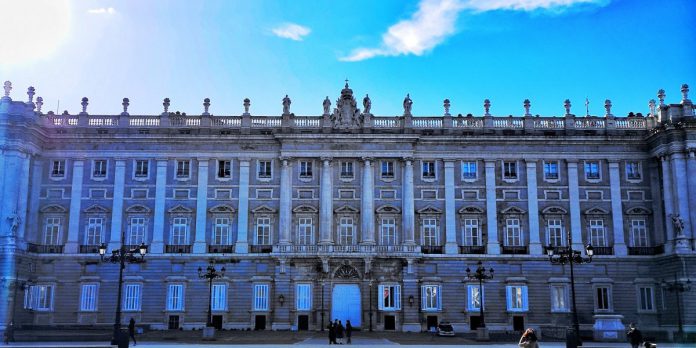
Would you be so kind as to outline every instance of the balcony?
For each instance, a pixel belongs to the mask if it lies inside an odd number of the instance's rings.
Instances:
[[[63,253],[64,246],[62,245],[40,245],[36,244],[28,243],[27,247],[27,251],[29,252],[49,254],[59,254]]]
[[[658,246],[636,247],[628,247],[628,255],[633,255],[650,256],[664,253],[664,245],[658,245]]]
[[[318,254],[351,254],[355,253],[370,254],[380,254],[394,256],[401,254],[414,254],[421,253],[421,246],[415,245],[303,245],[286,244],[282,245],[274,245],[272,248],[274,253]],[[257,246],[260,247],[271,248],[271,246]],[[440,253],[442,253],[442,246],[434,248],[440,248]],[[250,246],[253,253],[255,246]],[[434,249],[432,253],[437,253]],[[257,251],[260,252],[268,252],[266,251]]]
[[[510,254],[514,255],[518,254],[522,255],[523,254],[528,254],[528,246],[501,246],[501,250],[502,254]]]
[[[253,253],[271,253],[272,251],[272,246],[270,245],[250,245],[250,252]]]
[[[441,246],[421,246],[421,252],[424,254],[443,254],[443,247]]]
[[[192,246],[190,245],[166,245],[165,248],[165,253],[171,253],[188,254],[192,252]]]
[[[79,248],[79,253],[83,253],[98,254],[99,252],[99,245],[80,245]]]
[[[234,253],[234,245],[208,245],[207,248],[207,252],[210,253]]]
[[[460,254],[486,254],[486,247],[484,246],[460,246]]]
[[[593,247],[594,255],[612,255],[614,254],[613,249],[613,247]]]

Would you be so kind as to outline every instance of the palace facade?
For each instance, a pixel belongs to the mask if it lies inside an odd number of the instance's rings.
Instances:
[[[367,96],[361,111],[347,83],[333,107],[327,97],[322,116],[297,116],[290,112],[290,99],[285,96],[282,116],[252,116],[247,98],[242,116],[211,116],[206,98],[203,114],[189,115],[169,112],[169,99],[164,99],[162,115],[129,115],[129,99],[123,99],[123,113],[112,115],[89,115],[87,97],[79,114],[42,112],[42,99],[29,87],[27,101],[12,100],[10,83],[5,83],[5,96],[0,100],[2,277],[1,329],[11,320],[23,327],[112,326],[116,304],[119,265],[99,261],[98,247],[104,242],[108,254],[122,246],[148,245],[145,262],[125,266],[122,304],[124,324],[131,318],[152,329],[191,329],[205,327],[210,294],[214,326],[226,329],[317,330],[335,317],[362,329],[422,331],[442,321],[451,322],[459,333],[474,330],[481,324],[480,307],[484,306],[486,327],[492,332],[506,332],[532,326],[549,336],[563,336],[572,316],[569,266],[551,265],[544,248],[594,248],[592,263],[575,265],[574,278],[581,331],[590,333],[603,321],[635,322],[643,331],[671,335],[678,330],[678,306],[685,331],[696,331],[696,295],[678,297],[662,283],[696,279],[696,118],[684,84],[680,103],[666,104],[663,90],[649,103],[647,115],[613,116],[609,99],[602,116],[575,116],[567,100],[564,115],[552,117],[532,116],[528,99],[522,116],[492,116],[486,99],[483,116],[449,114],[449,100],[444,101],[444,117],[413,117],[408,95],[402,116],[373,116]],[[210,285],[197,271],[212,261],[227,272]],[[466,268],[475,269],[478,261],[495,276],[482,284],[467,278]]]

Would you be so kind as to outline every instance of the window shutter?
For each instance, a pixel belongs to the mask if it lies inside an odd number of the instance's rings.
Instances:
[[[523,304],[523,308],[526,312],[528,309],[528,288],[527,286],[523,286],[522,288]]]
[[[441,286],[437,286],[437,309],[440,310],[442,309],[442,297]]]
[[[507,310],[510,311],[512,310],[513,306],[513,297],[512,299],[513,294],[513,290],[511,286],[506,286],[506,296]]]
[[[396,310],[400,310],[401,308],[401,302],[400,285],[396,285],[394,286],[395,292],[395,294],[393,294],[395,297],[395,308]]]
[[[421,286],[421,309],[426,309],[427,307],[427,293],[426,286]]]
[[[384,285],[379,285],[378,288],[378,308],[379,310],[383,310],[384,308],[383,303],[384,305]]]

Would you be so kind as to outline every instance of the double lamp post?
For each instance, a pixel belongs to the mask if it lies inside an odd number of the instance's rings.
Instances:
[[[482,285],[484,280],[488,280],[494,278],[494,270],[495,269],[491,268],[487,271],[483,266],[481,261],[478,261],[476,270],[472,273],[470,268],[466,267],[466,276],[468,280],[477,280],[479,283],[479,301],[480,319],[480,323],[477,329],[477,340],[489,340],[488,334],[485,323],[484,312],[483,290]]]

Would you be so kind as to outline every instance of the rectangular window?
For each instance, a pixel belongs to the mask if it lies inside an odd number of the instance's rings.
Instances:
[[[611,308],[610,289],[607,287],[597,287],[595,290],[595,310],[602,311],[609,311]]]
[[[396,224],[394,218],[382,218],[380,226],[380,237],[382,245],[396,245]]]
[[[395,311],[401,309],[400,296],[400,285],[380,285],[378,290],[381,297],[378,302],[379,310],[386,311]]]
[[[559,177],[559,166],[557,161],[553,161],[547,162],[545,160],[544,165],[544,179],[549,180],[557,180]]]
[[[218,218],[220,217],[214,219],[213,241],[212,245],[230,245],[230,218]]]
[[[630,222],[631,239],[630,241],[632,247],[644,247],[648,246],[648,241],[646,225],[646,221],[643,219],[632,219]]]
[[[655,311],[654,300],[654,293],[652,287],[640,287],[639,290],[639,302],[640,300],[639,309],[642,311]]]
[[[25,309],[29,309],[37,311],[50,311],[53,309],[53,305],[54,285],[31,285],[25,289],[25,298],[24,305]]]
[[[296,284],[296,309],[299,311],[310,311],[312,307],[312,301],[311,284]]]
[[[263,217],[257,219],[255,242],[256,245],[270,245],[271,233],[271,219],[267,217]]]
[[[300,170],[299,177],[307,179],[308,178],[312,178],[313,173],[312,168],[312,162],[310,161],[300,161]]]
[[[422,227],[421,225],[423,240],[423,246],[439,246],[438,239],[438,233],[437,220],[433,218],[426,218],[422,220]]]
[[[604,222],[602,219],[592,219],[589,220],[590,244],[593,246],[605,247],[606,245]]]
[[[66,161],[64,160],[55,160],[52,162],[51,173],[51,177],[57,178],[60,177],[64,177],[65,175],[65,169]]]
[[[468,300],[467,309],[470,311],[479,311],[483,304],[485,310],[485,297],[481,290],[483,290],[483,287],[479,289],[479,285],[467,285]]]
[[[181,284],[168,284],[167,305],[167,311],[182,311],[184,308],[184,286]]]
[[[427,179],[433,179],[436,177],[435,166],[435,162],[433,161],[423,161],[422,164],[422,178]]]
[[[81,290],[80,311],[84,311],[89,312],[97,310],[97,284],[83,284]]]
[[[569,311],[568,298],[568,285],[552,285],[551,288],[551,308],[552,312],[565,312]]]
[[[518,179],[517,168],[517,162],[515,161],[503,161],[503,179],[514,180]]]
[[[438,285],[425,285],[421,287],[422,309],[425,311],[437,311],[442,309],[441,302],[441,287]]]
[[[265,284],[255,284],[254,287],[254,311],[265,311],[269,309],[269,304],[268,300],[269,296],[269,285]]]
[[[384,178],[390,179],[394,178],[394,162],[392,161],[382,161],[381,164],[381,177]]]
[[[354,223],[353,218],[349,217],[341,217],[339,221],[339,245],[353,245],[355,242],[354,229]]]
[[[586,180],[596,180],[600,179],[600,175],[599,162],[597,161],[588,161],[586,162],[585,163],[585,176]]]
[[[271,178],[272,176],[272,162],[270,161],[258,161],[258,178]]]
[[[103,226],[104,220],[103,218],[96,218],[92,217],[88,219],[88,223],[85,236],[85,245],[101,245],[102,241]]]
[[[462,179],[469,179],[469,180],[478,178],[477,177],[477,162],[473,161],[466,161],[462,162]]]
[[[341,168],[340,177],[344,179],[350,179],[354,178],[354,175],[353,162],[341,162]]]
[[[95,178],[102,178],[106,177],[107,171],[107,161],[105,160],[94,160],[93,163],[93,169],[92,176]]]
[[[187,217],[177,217],[173,219],[173,222],[171,240],[171,245],[188,245],[188,234],[189,222]]]
[[[313,244],[313,218],[298,218],[298,244],[303,245],[308,245]]]
[[[463,242],[464,240],[464,245],[469,246],[480,246],[482,241],[481,240],[481,235],[479,227],[479,223],[478,219],[464,219],[464,235]]]
[[[626,162],[626,176],[628,180],[641,180],[642,178],[642,172],[640,164],[640,162]]]
[[[507,286],[507,310],[514,312],[523,312],[528,310],[527,286],[519,285],[513,286]]]
[[[136,160],[135,163],[135,171],[134,176],[139,178],[148,177],[149,169],[149,161],[147,160]]]
[[[552,218],[547,221],[547,244],[554,247],[564,246],[564,237],[562,221],[560,218]]]
[[[141,284],[125,284],[123,290],[123,311],[141,311]]]
[[[211,306],[211,310],[216,311],[225,311],[227,306],[227,284],[213,284],[212,289]]]
[[[190,175],[190,161],[188,160],[177,160],[176,163],[176,177],[179,178],[188,178]]]
[[[131,217],[130,222],[130,227],[127,240],[127,244],[132,245],[139,245],[145,242],[145,218],[141,217]]]
[[[505,241],[507,242],[506,246],[523,246],[520,222],[519,218],[507,218],[505,228],[506,237]]]
[[[60,245],[61,243],[60,237],[61,231],[61,218],[57,217],[47,217],[46,220],[44,234],[44,245]]]
[[[219,160],[218,163],[218,170],[217,177],[220,178],[231,178],[231,161],[229,160]]]

